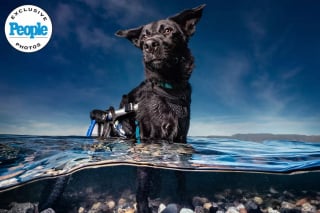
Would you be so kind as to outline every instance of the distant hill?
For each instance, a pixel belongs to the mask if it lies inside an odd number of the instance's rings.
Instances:
[[[248,141],[253,141],[260,142],[266,140],[287,140],[294,141],[313,142],[320,142],[320,135],[307,135],[287,134],[273,134],[264,133],[260,134],[235,134],[231,136],[216,136],[212,135],[207,137],[224,138],[229,138]]]

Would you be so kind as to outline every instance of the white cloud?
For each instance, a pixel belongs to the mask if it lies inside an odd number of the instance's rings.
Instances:
[[[5,134],[16,134],[49,135],[85,135],[88,126],[90,122],[89,113],[91,109],[95,107],[103,109],[108,106],[100,104],[108,104],[112,105],[120,101],[109,95],[104,93],[103,89],[94,87],[88,88],[79,88],[70,83],[59,84],[59,87],[54,89],[50,88],[38,90],[37,91],[11,92],[7,95],[2,95],[0,98],[1,105],[0,106],[0,133]],[[97,97],[96,94],[103,94],[103,100],[101,97]],[[105,103],[105,100],[109,100],[109,103]],[[2,86],[0,87],[4,89],[6,87]]]
[[[75,22],[77,18],[75,9],[70,5],[62,3],[59,3],[56,8],[52,19],[54,31],[54,35],[58,35],[59,37],[63,37],[65,38],[69,36],[69,35],[73,30],[73,26],[69,24]]]
[[[150,2],[142,0],[133,2],[126,0],[110,0],[106,1],[102,0],[79,0],[75,2],[57,4],[52,17],[52,21],[54,26],[54,35],[58,38],[54,40],[53,44],[57,49],[61,50],[61,45],[65,42],[76,41],[80,46],[80,47],[86,50],[90,49],[91,53],[94,50],[102,50],[106,53],[113,51],[123,52],[122,45],[118,45],[120,41],[114,34],[118,29],[118,27],[114,29],[109,27],[120,25],[120,28],[127,28],[139,26],[160,17],[159,13],[150,5]],[[56,59],[62,58],[63,57],[57,57]],[[99,23],[97,26],[97,20]]]
[[[91,13],[92,11],[88,11],[88,9],[77,6],[73,6],[70,4],[59,3],[56,8],[53,18],[54,28],[54,35],[58,36],[60,39],[69,40],[75,40],[80,43],[81,47],[86,49],[91,48],[101,48],[107,51],[111,49],[116,41],[113,34],[112,34],[102,27],[100,28],[92,27],[92,23],[96,23]],[[56,43],[57,49],[62,47]]]
[[[116,41],[115,42],[115,38],[113,35],[111,36],[103,31],[102,29],[98,28],[96,28],[90,29],[89,26],[81,25],[79,25],[75,30],[78,39],[80,43],[83,48],[102,48],[107,51],[112,47]]]
[[[30,135],[53,136],[68,136],[70,135],[85,136],[88,126],[87,126],[83,124],[75,124],[75,125],[68,123],[55,123],[55,121],[49,122],[43,122],[35,120],[25,120],[20,123],[10,124],[2,124],[1,127],[0,134],[11,134]]]
[[[263,116],[251,118],[241,117],[236,117],[226,116],[222,117],[216,116],[218,117],[197,118],[191,120],[191,124],[189,134],[191,136],[198,136],[217,135],[228,136],[239,133],[262,133],[285,134],[297,134],[316,135],[320,135],[320,120],[315,118],[306,118],[302,120],[297,118],[285,118],[269,116]]]
[[[211,135],[224,136],[228,136],[239,133],[262,133],[285,134],[296,134],[315,135],[319,135],[320,121],[314,118],[308,118],[304,120],[273,117],[263,117],[246,120],[242,118],[220,117],[213,118],[203,118],[191,119],[191,124],[188,136],[206,136]],[[21,123],[9,124],[1,124],[0,134],[23,134],[38,135],[61,136],[76,135],[81,136],[85,136],[87,130],[89,125],[89,118],[87,123],[84,121],[80,123],[76,123],[72,124],[71,122],[65,123],[54,120],[51,122],[43,122],[36,120],[25,120]],[[95,128],[92,135],[96,135],[96,130]]]
[[[142,0],[137,0],[133,2],[129,0],[110,0],[106,1],[102,0],[82,0],[90,8],[92,12],[97,10],[100,16],[101,15],[106,19],[110,19],[114,20],[119,24],[123,26],[135,25],[142,24],[146,24],[141,22],[141,21],[159,17],[159,13],[150,5],[150,2]]]
[[[298,66],[299,67],[296,67],[286,70],[283,71],[281,75],[281,79],[285,81],[290,80],[295,77],[303,70],[302,68]]]
[[[283,88],[285,84],[281,84],[281,82],[277,82],[276,80],[272,80],[266,73],[265,75],[261,75],[256,78],[251,84],[252,88],[256,91],[257,100],[263,104],[265,106],[262,108],[267,108],[270,113],[270,110],[275,114],[279,113],[286,108],[287,104],[290,100],[289,96],[284,98],[281,94],[285,88]]]
[[[250,71],[250,66],[249,62],[247,58],[240,54],[231,54],[226,57],[217,61],[217,70],[221,71],[214,73],[217,75],[213,79],[214,83],[213,85],[215,88],[215,92],[218,97],[223,100],[226,105],[243,105],[247,105],[245,95],[246,97],[246,93],[245,89],[246,87],[245,82],[245,78]]]
[[[288,32],[285,28],[275,37],[270,36],[270,31],[267,18],[263,12],[254,12],[245,16],[244,23],[248,30],[249,37],[252,41],[248,43],[248,48],[244,51],[237,50],[233,48],[217,52],[209,52],[204,54],[205,62],[204,69],[212,69],[211,74],[206,70],[203,71],[207,74],[197,81],[202,81],[202,85],[196,87],[202,87],[202,90],[210,92],[209,96],[217,102],[221,103],[222,107],[227,107],[237,112],[243,112],[249,114],[265,113],[275,116],[283,114],[285,112],[291,111],[293,103],[299,95],[292,88],[295,82],[293,80],[304,68],[297,63],[279,61],[277,58],[279,54],[284,54]]]
[[[273,24],[274,18],[272,14],[268,14],[268,10],[256,10],[249,13],[244,16],[244,24],[247,28],[248,38],[252,41],[249,44],[252,48],[251,52],[253,56],[252,60],[256,65],[257,70],[256,71],[261,73],[273,71],[275,70],[270,70],[271,68],[285,66],[286,61],[280,61],[283,60],[283,55],[287,54],[290,55],[291,53],[288,48],[293,44],[288,43],[288,38],[292,37],[289,26],[286,26],[275,32]],[[301,68],[291,68],[293,72],[290,74],[296,74],[297,69]],[[291,60],[288,64],[292,64]],[[281,59],[277,57],[281,56]]]

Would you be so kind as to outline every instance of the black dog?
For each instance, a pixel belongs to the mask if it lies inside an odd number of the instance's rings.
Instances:
[[[125,30],[121,30],[116,33],[117,36],[129,39],[134,45],[142,50],[144,63],[146,80],[128,94],[124,96],[119,107],[124,107],[128,102],[140,105],[134,115],[122,121],[123,128],[129,137],[134,135],[135,121],[139,121],[141,139],[162,139],[176,142],[185,143],[189,127],[190,116],[191,88],[189,81],[194,65],[194,60],[188,47],[188,39],[194,34],[196,24],[202,16],[202,11],[205,5],[202,5],[196,8],[184,11],[174,16],[164,20],[160,20],[137,28]]]
[[[202,15],[204,4],[196,8],[186,10],[174,16],[132,29],[116,31],[117,36],[126,38],[131,41],[134,45],[142,50],[143,54],[143,61],[145,69],[145,75],[146,79],[141,84],[126,95],[124,95],[120,104],[120,108],[124,108],[128,105],[133,104],[138,104],[138,109],[125,116],[120,119],[123,130],[128,138],[136,138],[135,129],[138,121],[140,130],[140,136],[143,142],[148,142],[152,140],[164,140],[173,142],[186,143],[190,120],[191,87],[189,81],[194,65],[194,59],[188,47],[189,38],[194,34],[196,25]],[[137,197],[137,211],[140,213],[150,212],[148,205],[148,199],[150,188],[150,181],[152,170],[147,168],[139,168],[137,175],[138,180]],[[180,174],[179,184],[184,185],[184,179]],[[180,189],[184,187],[178,186]]]

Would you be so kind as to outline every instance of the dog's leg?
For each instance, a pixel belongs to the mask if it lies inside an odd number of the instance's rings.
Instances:
[[[99,121],[98,125],[97,129],[98,128],[97,132],[98,130],[98,137],[102,136],[101,135],[101,125],[102,125]]]
[[[186,177],[184,172],[180,171],[175,171],[175,174],[177,182],[177,194],[179,202],[184,203],[188,202],[187,201],[186,198],[187,200],[186,193]]]
[[[137,192],[136,196],[137,206],[137,213],[151,213],[151,209],[149,208],[148,199],[150,188],[150,178],[152,174],[152,168],[140,167],[138,168],[137,169]]]
[[[41,211],[50,207],[53,208],[58,204],[65,190],[65,188],[68,183],[70,179],[70,176],[62,176],[50,181],[49,180],[45,187],[41,193],[41,199],[39,205],[39,210]]]
[[[152,139],[157,138],[157,128],[155,128],[154,124],[150,124],[150,133],[149,138]]]
[[[104,121],[103,126],[101,138],[106,138],[107,136],[108,124],[109,123],[105,122]]]
[[[151,128],[146,126],[146,124],[145,126],[143,122],[139,122],[140,136],[140,137],[142,140],[146,140],[150,139],[150,130],[146,128]],[[149,136],[148,134],[149,132]]]
[[[109,126],[112,125],[106,121],[105,121],[103,125],[103,127],[102,138],[105,139],[110,137],[111,129],[113,127]]]

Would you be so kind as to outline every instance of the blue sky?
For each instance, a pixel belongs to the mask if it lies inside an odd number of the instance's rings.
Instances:
[[[5,0],[1,2],[0,17],[3,31],[0,35],[1,58],[0,63],[0,133],[51,135],[84,135],[89,125],[89,111],[95,108],[104,109],[111,105],[118,106],[121,96],[139,84],[144,79],[141,52],[126,40],[113,36],[117,30],[135,27],[155,20],[173,15],[184,9],[195,7],[203,3],[207,4],[194,36],[190,39],[190,47],[196,60],[196,67],[191,78],[193,90],[190,135],[230,135],[236,133],[265,133],[320,134],[320,12],[320,2],[316,0],[305,1],[299,0],[263,0],[259,1],[217,0],[207,1],[181,0],[93,0],[21,1]],[[4,24],[7,17],[14,8],[25,4],[33,4],[44,9],[51,18],[53,29],[52,37],[46,47],[36,53],[23,53],[11,48],[4,35]]]

